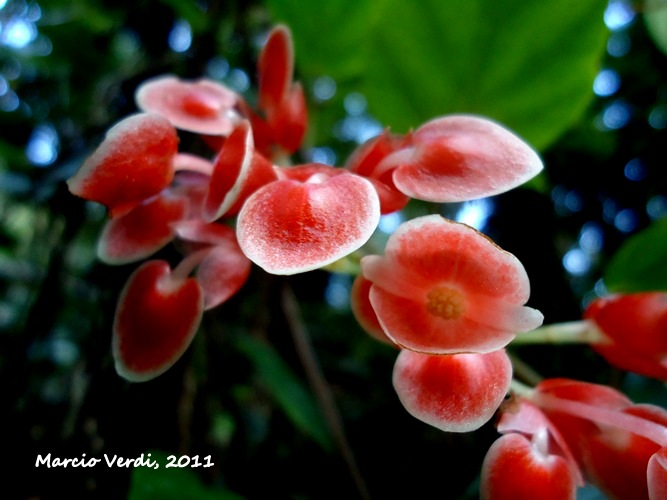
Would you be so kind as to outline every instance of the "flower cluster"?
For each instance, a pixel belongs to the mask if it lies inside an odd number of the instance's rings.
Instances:
[[[402,210],[412,198],[439,203],[465,201],[505,192],[529,180],[543,168],[539,156],[516,135],[489,119],[467,115],[440,116],[401,136],[387,130],[358,147],[341,167],[315,163],[289,165],[290,156],[301,148],[308,122],[304,89],[293,81],[294,61],[291,33],[282,25],[271,30],[258,59],[258,97],[255,105],[223,85],[212,80],[185,81],[168,74],[145,81],[134,94],[139,112],[118,122],[68,183],[71,193],[106,206],[109,216],[98,243],[98,256],[109,265],[144,261],[129,278],[119,298],[113,328],[112,347],[117,373],[133,382],[147,381],[167,371],[183,354],[196,334],[204,312],[225,302],[246,283],[253,263],[270,274],[291,275],[328,266],[362,248],[376,231],[381,215]],[[490,449],[483,470],[483,494],[488,498],[536,498],[569,498],[584,476],[621,497],[625,486],[613,484],[614,471],[631,466],[649,472],[643,488],[656,498],[667,491],[666,414],[659,409],[633,404],[610,388],[562,380],[545,381],[534,389],[516,390],[506,345],[541,326],[543,314],[526,305],[530,292],[528,276],[518,259],[472,228],[434,214],[407,221],[390,236],[383,255],[364,255],[350,295],[353,312],[364,331],[399,350],[392,381],[402,404],[415,417],[445,431],[466,432],[480,428],[501,409],[500,432],[504,434]],[[583,330],[594,332],[598,351],[623,368],[649,367],[648,374],[665,377],[665,297],[637,299],[651,304],[649,313],[624,317],[625,299],[596,303],[589,309]],[[168,261],[148,258],[171,242],[183,255],[174,269]],[[184,150],[181,132],[200,139],[209,154]],[[633,339],[629,326],[637,322],[656,333],[648,339]],[[515,395],[509,403],[502,404],[509,391]],[[631,488],[642,482],[638,471]]]
[[[154,77],[140,85],[134,97],[141,112],[124,119],[109,130],[103,142],[68,182],[71,193],[107,206],[109,219],[99,240],[98,254],[105,263],[117,264],[141,261],[174,240],[184,257],[173,270],[165,260],[148,260],[131,275],[119,299],[113,330],[113,351],[118,373],[132,381],[148,380],[167,370],[188,347],[205,311],[224,302],[244,285],[253,262],[269,273],[287,275],[322,268],[361,248],[375,231],[381,215],[402,209],[411,198],[440,202],[465,200],[506,191],[535,175],[543,167],[537,154],[511,132],[486,119],[469,115],[436,118],[404,136],[386,131],[357,149],[343,168],[314,163],[284,166],[285,158],[300,148],[306,130],[307,116],[303,87],[293,81],[293,50],[290,30],[280,25],[270,32],[258,60],[258,96],[256,108],[226,86],[210,80],[183,81],[171,75]],[[469,228],[441,219],[426,219],[407,224],[394,239],[435,239],[409,251],[399,243],[393,256],[363,262],[364,274],[378,285],[370,287],[385,311],[401,299],[394,290],[408,280],[410,261],[435,278],[414,283],[408,288],[416,294],[429,293],[431,298],[415,297],[415,308],[426,299],[431,311],[420,316],[433,330],[421,343],[414,332],[396,332],[399,344],[431,353],[486,352],[500,349],[516,332],[538,327],[542,316],[521,306],[528,296],[528,280],[518,261]],[[212,151],[208,157],[181,150],[179,131],[198,134]],[[494,261],[480,269],[474,265],[480,251]],[[437,321],[456,328],[439,340]],[[494,276],[478,274],[491,266],[500,266]],[[405,316],[392,320],[396,327],[411,321]],[[445,268],[460,259],[460,272]],[[457,301],[464,310],[446,310]]]
[[[623,394],[607,386],[566,379],[547,379],[532,389],[515,388],[515,397],[503,405],[502,414],[497,427],[503,435],[491,447],[485,459],[482,470],[482,497],[524,499],[533,498],[556,499],[576,498],[576,487],[583,485],[584,478],[597,486],[611,498],[656,499],[664,498],[667,493],[667,411],[661,407],[645,404],[634,404]]]

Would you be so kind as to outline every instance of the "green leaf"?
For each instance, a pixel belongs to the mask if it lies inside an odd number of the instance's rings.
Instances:
[[[667,55],[667,1],[663,0],[646,0],[644,7],[644,19],[648,32],[658,48]]]
[[[147,453],[143,459],[158,463],[158,469],[142,466],[133,468],[131,485],[127,500],[243,500],[242,496],[225,489],[208,487],[204,486],[194,470],[189,467],[181,468],[177,467],[167,468],[166,466],[169,462],[167,453],[157,450],[151,450],[149,458]],[[204,457],[198,457],[202,466],[206,464]]]
[[[317,3],[320,15],[314,12],[315,6],[296,0],[271,0],[268,5],[276,18],[289,24],[294,33],[297,64],[303,73],[312,77],[324,74],[346,80],[355,75],[358,80],[358,90],[367,97],[371,112],[385,125],[397,131],[405,131],[439,115],[454,113],[474,113],[488,116],[510,127],[538,149],[545,148],[579,117],[593,97],[592,84],[599,67],[608,32],[603,22],[606,0],[451,0],[423,0],[419,2],[400,2],[393,0],[337,1]],[[374,14],[360,22],[358,11],[370,11]],[[319,7],[323,4],[336,11],[332,18]]]
[[[647,228],[628,239],[614,255],[606,269],[604,280],[607,287],[610,291],[627,293],[645,291],[667,291],[667,217],[653,223]]]
[[[262,384],[287,416],[297,428],[312,438],[326,450],[331,449],[331,441],[325,421],[314,399],[301,382],[271,345],[246,335],[236,338],[235,346],[249,358]]]

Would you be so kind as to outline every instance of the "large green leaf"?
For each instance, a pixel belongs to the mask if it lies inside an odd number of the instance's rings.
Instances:
[[[295,426],[315,440],[325,449],[331,449],[331,439],[324,418],[312,396],[271,345],[248,336],[243,336],[236,339],[235,344],[250,360],[262,384]]]
[[[663,0],[646,0],[644,11],[644,19],[649,33],[658,48],[667,55],[667,1]]]
[[[303,73],[312,77],[324,74],[347,81],[354,75],[358,80],[358,90],[366,94],[371,112],[384,123],[398,131],[404,131],[439,115],[457,112],[476,113],[489,116],[509,126],[538,148],[544,148],[577,119],[593,96],[592,83],[598,70],[607,34],[603,19],[606,0],[424,0],[417,2],[389,0],[334,0],[317,4],[317,16],[314,4],[297,0],[270,0],[269,5],[275,18],[290,25],[296,41],[297,63]],[[374,13],[361,21],[358,12],[370,12]]]
[[[653,223],[647,228],[628,239],[612,258],[606,269],[604,280],[608,289],[613,292],[633,292],[662,290],[667,292],[667,217]]]

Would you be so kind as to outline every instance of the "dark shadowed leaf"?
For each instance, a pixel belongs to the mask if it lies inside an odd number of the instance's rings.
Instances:
[[[667,290],[667,218],[662,218],[627,240],[612,258],[607,268],[604,277],[607,288],[613,292],[630,292]]]

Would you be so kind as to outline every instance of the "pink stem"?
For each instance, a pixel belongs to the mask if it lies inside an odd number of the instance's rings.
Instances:
[[[667,428],[649,420],[617,410],[612,410],[574,401],[562,399],[557,397],[533,391],[528,399],[543,409],[560,412],[601,424],[624,430],[652,441],[661,447],[667,446]]]

